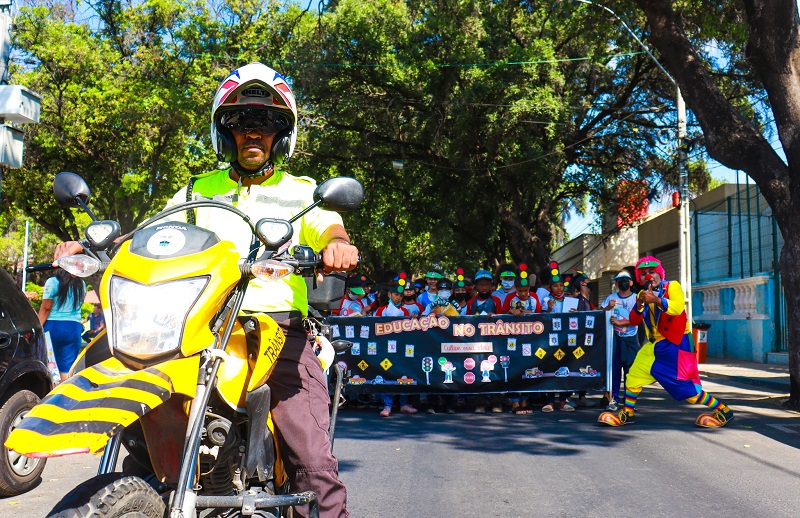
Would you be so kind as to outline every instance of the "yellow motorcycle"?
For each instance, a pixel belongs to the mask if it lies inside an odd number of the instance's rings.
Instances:
[[[290,516],[292,506],[308,505],[311,517],[319,514],[314,492],[287,494],[288,480],[282,465],[270,412],[269,375],[286,339],[275,321],[265,314],[240,315],[243,298],[252,277],[272,282],[289,275],[313,275],[322,258],[307,246],[287,247],[293,232],[292,223],[314,207],[343,212],[357,209],[363,198],[363,188],[357,180],[344,177],[330,179],[318,185],[313,203],[289,221],[264,217],[255,224],[232,205],[212,200],[197,200],[170,207],[121,237],[120,224],[109,220],[98,221],[88,208],[89,188],[77,174],[60,172],[53,183],[54,195],[60,203],[83,208],[94,220],[86,229],[85,254],[61,258],[58,266],[76,275],[87,276],[105,269],[99,289],[108,332],[94,340],[77,360],[69,378],[48,394],[11,433],[5,446],[23,455],[38,458],[88,452],[102,454],[97,476],[77,486],[54,507],[48,517],[117,516],[188,518],[199,516]],[[195,225],[166,221],[173,214],[202,207],[237,213],[252,232],[249,256],[244,260],[231,242]],[[324,369],[333,361],[332,345],[319,338]],[[114,472],[122,444],[128,451],[122,472]]]

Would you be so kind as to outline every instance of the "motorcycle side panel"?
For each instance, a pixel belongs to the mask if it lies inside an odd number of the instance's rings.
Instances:
[[[217,389],[221,397],[232,409],[246,414],[246,399],[247,393],[256,389],[266,382],[285,343],[285,335],[276,322],[266,314],[255,314],[237,319],[226,350],[226,359],[221,364],[218,372]],[[250,328],[247,333],[243,327],[243,321],[245,326]]]
[[[110,436],[137,420],[169,399],[174,392],[190,398],[194,397],[199,367],[199,356],[190,357],[173,360],[144,370],[132,371],[113,358],[83,370],[60,384],[41,401],[12,432],[4,446],[28,457],[48,457],[87,452],[98,453],[103,449]]]

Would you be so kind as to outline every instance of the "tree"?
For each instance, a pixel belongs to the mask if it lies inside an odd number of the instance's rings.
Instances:
[[[725,95],[724,86],[698,48],[706,39],[698,36],[698,31],[669,0],[634,0],[646,16],[650,29],[648,39],[660,52],[662,61],[680,84],[687,104],[701,125],[706,148],[711,157],[730,168],[741,170],[753,178],[772,209],[784,240],[780,258],[781,278],[786,298],[789,339],[789,361],[791,380],[791,391],[787,406],[800,409],[800,134],[797,130],[800,125],[800,22],[796,0],[744,0],[731,6],[701,4],[709,19],[717,18],[717,30],[733,36],[741,32],[746,45],[733,46],[733,53],[745,58],[750,73],[742,76],[745,80],[755,80],[766,94],[765,108],[773,115],[785,160],[773,148],[765,136],[766,126],[750,103],[739,99],[732,101]],[[698,8],[689,1],[686,9]]]
[[[663,100],[673,98],[660,90],[659,72],[645,54],[609,51],[611,22],[569,12],[559,5],[535,2],[433,2],[374,0],[368,2],[347,0],[334,3],[318,21],[308,20],[298,33],[298,44],[287,56],[299,65],[293,73],[301,101],[307,108],[307,139],[300,148],[299,168],[360,177],[367,187],[366,209],[355,215],[354,236],[369,266],[378,271],[401,259],[403,268],[424,272],[432,260],[454,266],[494,266],[508,259],[531,264],[536,272],[547,260],[554,230],[565,206],[584,206],[588,199],[603,209],[617,202],[616,185],[621,179],[659,185],[675,173],[674,162],[659,143],[665,109]],[[402,172],[391,169],[393,159],[404,162]]]

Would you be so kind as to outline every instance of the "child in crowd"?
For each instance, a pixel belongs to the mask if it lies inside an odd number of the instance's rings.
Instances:
[[[419,317],[425,309],[416,299],[417,295],[414,284],[407,282],[403,287],[403,306],[408,312],[410,316]],[[406,273],[400,273],[401,277]]]
[[[531,292],[531,282],[536,276],[529,275],[525,269],[525,265],[521,264],[520,276],[514,279],[515,294],[507,299],[504,312],[517,316],[528,314],[541,313],[541,305],[537,295]]]
[[[418,297],[417,300],[422,306],[424,309],[429,304],[435,300],[438,292],[437,285],[438,281],[443,278],[442,274],[435,271],[430,271],[426,274],[425,281],[427,285],[425,289]]]
[[[385,306],[379,307],[375,316],[409,316],[407,311],[402,304],[404,288],[408,284],[405,279],[397,277],[389,283],[389,292],[390,302]],[[394,396],[390,394],[381,394],[385,406],[380,413],[380,417],[390,417],[394,401]],[[409,404],[407,395],[400,395],[399,398],[401,413],[410,414],[416,414],[418,410]]]
[[[493,315],[503,313],[503,306],[501,301],[496,297],[492,295],[493,281],[491,273],[486,270],[479,270],[474,277],[475,288],[477,292],[474,298],[468,302],[467,315]]]
[[[506,307],[509,299],[515,295],[515,286],[514,282],[516,277],[517,277],[513,266],[509,264],[503,264],[498,271],[498,280],[500,287],[491,294],[500,300],[504,307]]]
[[[545,298],[543,312],[554,313],[558,313],[562,312],[565,293],[565,284],[558,268],[557,263],[551,263],[551,274],[550,295]],[[559,395],[560,402],[559,407],[560,411],[570,412],[575,410],[574,406],[568,401],[569,393],[562,391]],[[556,394],[549,392],[545,394],[547,402],[542,409],[543,412],[553,412],[556,404]]]
[[[515,278],[514,285],[516,290],[515,295],[508,300],[507,305],[508,305],[507,312],[515,316],[519,316],[528,314],[539,313],[541,309],[540,304],[536,295],[530,292],[531,284],[531,280],[527,273],[525,265],[521,263],[519,276]],[[533,411],[528,405],[528,396],[524,394],[515,393],[510,395],[511,401],[511,413],[518,415],[524,415],[533,413]]]
[[[366,316],[368,313],[368,306],[364,301],[365,292],[363,288],[363,283],[367,280],[365,276],[356,274],[349,277],[346,281],[346,285],[347,289],[345,295],[342,299],[339,311],[340,316],[345,317]]]
[[[577,311],[590,311],[596,309],[590,300],[591,294],[590,282],[587,276],[583,272],[578,271],[575,277],[571,280],[570,285],[571,289],[570,291],[572,296],[578,299],[577,307]],[[594,407],[596,403],[586,398],[586,391],[578,391],[578,400],[574,402],[578,407]]]
[[[618,403],[623,372],[626,376],[640,346],[637,335],[637,327],[632,325],[629,319],[630,313],[636,303],[636,296],[632,291],[632,277],[626,270],[622,270],[614,278],[618,291],[610,295],[604,300],[601,309],[605,311],[614,310],[610,321],[614,328],[614,343],[612,357],[612,383],[611,390],[605,394],[608,404],[604,410],[614,412],[619,410]]]
[[[437,282],[437,292],[436,299],[431,302],[423,311],[423,315],[428,315],[432,313],[437,315],[458,316],[458,309],[455,308],[451,301],[452,287],[453,287],[452,283],[449,279],[443,278]]]

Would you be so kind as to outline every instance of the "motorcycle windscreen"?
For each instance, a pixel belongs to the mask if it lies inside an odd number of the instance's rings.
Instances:
[[[146,369],[135,371],[129,369],[112,357],[98,364],[81,371],[60,384],[32,409],[12,432],[5,444],[6,447],[28,457],[49,457],[80,453],[98,453],[103,449],[111,435],[120,431],[169,399],[174,392],[194,398],[199,366],[199,355],[173,360]]]

